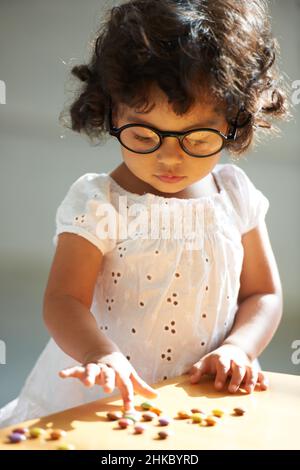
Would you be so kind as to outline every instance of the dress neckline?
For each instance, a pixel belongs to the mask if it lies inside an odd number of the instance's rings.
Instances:
[[[181,204],[192,203],[202,201],[212,201],[216,199],[223,198],[225,191],[223,186],[220,181],[219,175],[213,171],[211,172],[219,192],[217,192],[207,196],[201,196],[197,198],[188,198],[166,197],[157,195],[147,192],[143,194],[140,194],[128,191],[118,184],[110,175],[111,174],[106,174],[109,179],[111,186],[115,188],[118,193],[126,195],[127,197],[135,200],[139,200],[147,198],[151,198],[154,200],[164,202],[166,203],[166,201],[181,203]]]

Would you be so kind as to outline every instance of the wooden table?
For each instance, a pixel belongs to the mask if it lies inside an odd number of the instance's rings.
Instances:
[[[78,449],[110,450],[117,449],[127,450],[132,449],[155,450],[180,449],[300,449],[300,376],[267,372],[270,382],[270,388],[266,391],[256,391],[249,395],[240,390],[236,395],[214,390],[213,380],[205,375],[197,385],[190,384],[187,374],[155,384],[154,388],[159,390],[159,395],[154,404],[175,419],[178,411],[183,409],[200,408],[205,412],[210,413],[212,409],[221,408],[226,412],[215,427],[202,427],[197,424],[192,424],[190,420],[173,420],[168,428],[173,430],[175,434],[164,441],[157,438],[158,431],[167,429],[154,422],[146,423],[149,427],[144,434],[134,435],[132,426],[124,430],[119,429],[117,423],[108,421],[105,414],[109,411],[121,410],[122,402],[119,395],[112,396],[55,414],[19,424],[29,427],[36,426],[46,429],[59,428],[66,430],[67,436],[59,441],[50,441],[47,437],[32,439],[16,444],[9,443],[7,436],[16,425],[0,430],[0,450],[23,449],[56,449],[61,441],[72,443]],[[242,407],[247,410],[243,417],[232,416],[232,410],[236,407]],[[136,408],[145,400],[142,396],[135,395]]]

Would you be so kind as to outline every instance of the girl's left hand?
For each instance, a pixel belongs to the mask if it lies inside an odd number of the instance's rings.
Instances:
[[[253,363],[250,360],[246,353],[240,348],[234,345],[228,344],[223,345],[207,354],[199,361],[193,365],[189,371],[191,383],[197,383],[202,375],[207,374],[215,375],[215,386],[219,391],[223,388],[228,377],[232,377],[228,387],[229,392],[234,393],[238,391],[241,384],[248,393],[252,393],[256,385],[262,390],[268,389],[268,379],[261,370]]]

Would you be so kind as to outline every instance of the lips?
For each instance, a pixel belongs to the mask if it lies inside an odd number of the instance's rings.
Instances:
[[[166,175],[156,175],[158,179],[165,182],[172,183],[178,182],[185,178],[185,176]]]

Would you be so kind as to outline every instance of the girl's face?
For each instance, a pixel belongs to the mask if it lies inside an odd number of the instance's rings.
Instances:
[[[145,189],[149,191],[149,187],[154,188],[159,195],[182,193],[184,189],[205,178],[213,169],[221,157],[221,152],[206,158],[196,158],[189,155],[182,149],[178,140],[173,137],[165,137],[161,146],[154,153],[144,154],[138,154],[130,151],[121,145],[121,149],[124,162],[123,166],[127,177],[141,189]],[[119,127],[131,123],[147,124],[160,130],[185,131],[199,127],[206,127],[218,130],[225,134],[228,130],[228,124],[225,118],[225,113],[212,102],[199,102],[186,114],[180,117],[173,112],[167,101],[166,95],[158,88],[152,88],[150,99],[156,105],[146,114],[142,114],[123,104],[118,107],[118,115],[112,118],[114,126]],[[160,180],[157,175],[171,174],[177,176],[185,176],[180,181],[171,183]]]

